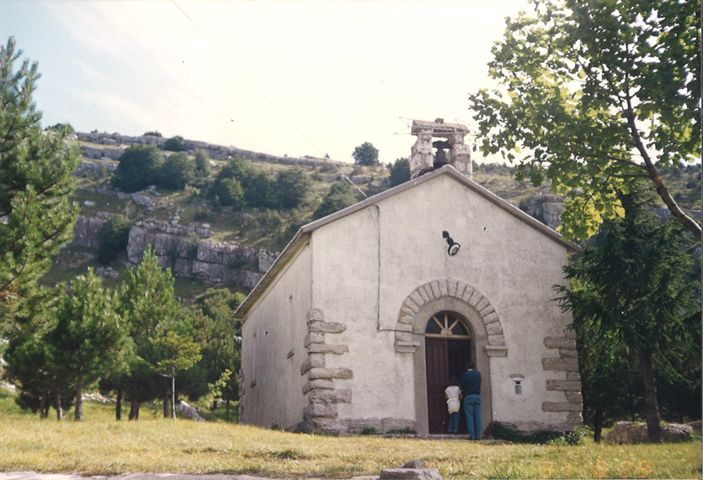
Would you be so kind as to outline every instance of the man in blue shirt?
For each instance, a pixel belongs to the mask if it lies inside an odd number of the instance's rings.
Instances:
[[[481,401],[480,397],[481,381],[481,373],[473,369],[473,364],[468,364],[465,371],[460,378],[459,383],[464,398],[463,402],[466,418],[468,434],[470,440],[479,440],[481,432]]]

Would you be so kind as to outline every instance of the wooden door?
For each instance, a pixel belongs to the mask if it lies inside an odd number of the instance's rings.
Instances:
[[[427,384],[428,410],[429,432],[434,434],[447,433],[448,413],[444,390],[448,386],[450,378],[455,375],[457,379],[463,374],[465,363],[470,359],[471,340],[441,338],[427,336],[425,340]],[[466,426],[462,412],[462,418],[460,422],[460,432],[466,433]]]

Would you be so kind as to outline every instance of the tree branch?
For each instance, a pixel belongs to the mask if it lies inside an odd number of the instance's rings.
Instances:
[[[702,230],[701,225],[683,211],[675,200],[671,196],[664,184],[658,170],[641,140],[640,135],[635,122],[635,117],[631,101],[629,94],[626,100],[627,106],[624,113],[626,117],[632,138],[637,149],[644,161],[649,177],[654,183],[656,191],[671,213],[675,217],[683,224],[686,229],[695,235],[697,239],[701,239]]]

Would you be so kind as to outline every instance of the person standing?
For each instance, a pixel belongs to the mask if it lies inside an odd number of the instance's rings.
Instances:
[[[447,402],[449,416],[448,433],[458,433],[460,416],[461,402],[460,398],[461,396],[461,390],[457,383],[456,376],[454,376],[450,379],[450,383],[445,390],[445,395]]]
[[[470,440],[476,440],[480,439],[481,429],[481,400],[480,396],[481,382],[481,373],[473,369],[473,363],[466,364],[466,370],[462,375],[459,381],[459,386],[464,397],[463,404],[466,417],[468,436]]]

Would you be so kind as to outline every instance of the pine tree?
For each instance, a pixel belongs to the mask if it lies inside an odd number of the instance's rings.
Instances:
[[[180,306],[175,296],[173,276],[170,271],[161,269],[156,256],[148,246],[139,265],[129,270],[127,279],[120,292],[119,314],[128,322],[135,347],[135,353],[130,362],[130,373],[119,380],[119,389],[124,391],[131,401],[130,419],[138,420],[140,403],[157,397],[164,387],[162,379],[155,374],[155,367],[159,358],[152,342],[164,329],[165,325],[171,324],[178,315]]]
[[[120,318],[115,309],[115,300],[111,291],[103,287],[101,279],[89,270],[86,276],[82,275],[72,281],[67,291],[62,293],[56,313],[56,325],[46,339],[52,346],[54,366],[62,371],[65,378],[75,385],[75,420],[79,421],[83,419],[82,391],[102,377],[121,371],[126,367],[124,363],[129,346],[127,326]]]
[[[661,442],[660,414],[658,404],[657,377],[675,377],[680,376],[671,360],[683,355],[690,355],[691,336],[695,334],[698,315],[691,314],[700,311],[700,305],[695,298],[696,284],[690,278],[692,260],[687,251],[689,237],[685,236],[681,224],[671,219],[662,224],[653,213],[637,188],[633,192],[620,198],[625,211],[624,219],[606,221],[593,244],[583,249],[564,269],[573,286],[558,288],[564,295],[561,299],[565,308],[573,310],[575,328],[584,343],[582,347],[591,352],[580,360],[592,363],[583,366],[586,382],[590,378],[603,380],[608,374],[610,366],[618,363],[607,358],[629,350],[637,360],[643,388],[644,413],[647,423],[649,441]],[[610,382],[620,381],[616,375]],[[611,402],[619,402],[618,398],[611,398]]]
[[[69,200],[76,186],[72,174],[78,163],[77,149],[68,146],[65,141],[68,130],[64,128],[43,132],[40,125],[41,113],[37,111],[32,98],[39,75],[36,64],[26,59],[16,66],[22,54],[16,47],[14,38],[10,37],[5,46],[0,46],[0,147],[0,325],[18,316],[29,317],[33,302],[28,302],[36,292],[36,282],[50,266],[51,259],[70,238],[77,213],[77,206]]]

